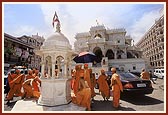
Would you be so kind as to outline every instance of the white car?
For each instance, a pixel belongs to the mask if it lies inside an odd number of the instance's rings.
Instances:
[[[159,78],[163,79],[164,77],[164,69],[154,69],[154,75],[155,75]]]

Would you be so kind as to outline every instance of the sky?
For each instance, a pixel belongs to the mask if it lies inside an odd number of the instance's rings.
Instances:
[[[59,2],[47,3],[37,3],[39,2],[33,3],[34,2],[28,3],[7,3],[7,2],[3,4],[3,28],[4,32],[11,35],[15,37],[20,37],[24,35],[30,36],[38,34],[39,36],[43,36],[45,39],[54,33],[54,28],[53,30],[52,22],[55,11],[56,11],[60,21],[61,27],[61,32],[69,39],[70,43],[73,47],[75,40],[75,34],[83,32],[89,32],[90,28],[97,25],[96,19],[100,25],[104,25],[106,29],[125,28],[127,32],[126,34],[131,36],[134,39],[135,43],[144,35],[161,15],[160,11],[164,6],[163,2],[152,3],[154,2],[146,3],[135,3],[137,2],[124,3],[120,2],[120,3],[111,2],[101,3],[97,2],[89,3],[83,3],[79,2],[69,3],[67,2],[63,3]]]

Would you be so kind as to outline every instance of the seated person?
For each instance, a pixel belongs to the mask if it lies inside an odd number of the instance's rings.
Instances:
[[[22,98],[29,98],[33,97],[38,98],[40,97],[40,92],[38,83],[39,85],[41,82],[38,76],[37,77],[38,71],[35,72],[37,73],[33,75],[33,71],[31,70],[29,70],[29,73],[26,77],[26,79],[22,85],[24,90],[24,94]]]
[[[85,109],[89,111],[90,109],[91,111],[90,103],[91,105],[91,90],[88,85],[86,81],[85,82],[83,77],[81,77],[79,81],[79,90],[76,95],[77,96],[73,96],[72,98],[72,102],[80,106],[85,107],[87,108]]]

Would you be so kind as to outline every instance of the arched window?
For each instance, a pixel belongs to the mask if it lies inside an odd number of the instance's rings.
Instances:
[[[108,49],[105,56],[109,58],[107,59],[114,59],[114,54],[112,50],[110,49]]]
[[[99,34],[97,34],[93,37],[95,38],[99,37],[97,38],[101,38],[103,37]]]
[[[134,58],[133,54],[131,52],[127,52],[127,58]]]
[[[117,59],[121,59],[122,57],[121,56],[124,52],[124,51],[119,49],[118,51],[117,49]]]
[[[100,47],[95,47],[93,51],[93,52],[97,57],[97,63],[100,63],[102,59],[103,56],[104,58],[102,51]]]

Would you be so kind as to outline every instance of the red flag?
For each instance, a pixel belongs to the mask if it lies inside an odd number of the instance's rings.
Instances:
[[[56,11],[53,18],[52,26],[53,25],[54,28],[54,22],[56,22],[60,23],[60,22],[56,13]]]

